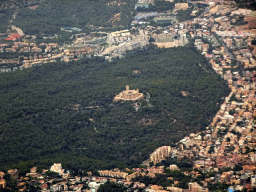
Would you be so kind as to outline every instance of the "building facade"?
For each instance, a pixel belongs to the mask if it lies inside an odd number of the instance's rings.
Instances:
[[[155,164],[160,162],[165,159],[169,157],[171,153],[171,147],[169,146],[163,146],[159,148],[154,151],[150,156],[150,162],[153,162]]]
[[[129,84],[128,86],[127,84],[126,89],[127,90],[123,91],[114,97],[113,101],[117,101],[121,100],[126,101],[130,100],[132,101],[139,100],[143,98],[143,93],[139,93],[139,89],[135,90],[130,90],[129,88]]]

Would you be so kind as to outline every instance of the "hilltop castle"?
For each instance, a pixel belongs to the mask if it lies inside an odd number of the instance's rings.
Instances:
[[[127,89],[123,91],[114,97],[113,101],[117,101],[122,100],[126,101],[130,100],[133,101],[138,100],[143,98],[143,93],[139,93],[139,89],[135,90],[131,90],[129,89],[129,85],[127,85],[126,88]]]

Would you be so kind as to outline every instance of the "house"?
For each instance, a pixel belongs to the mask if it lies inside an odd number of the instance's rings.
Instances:
[[[256,170],[256,165],[244,165],[243,168],[244,171],[250,171],[248,172],[252,171],[252,172]]]
[[[208,188],[204,188],[199,185],[199,184],[195,182],[193,183],[189,183],[189,192],[208,192],[209,191]]]
[[[168,169],[173,170],[179,170],[178,166],[174,164],[172,165],[170,165]]]
[[[8,169],[8,174],[10,174],[11,178],[15,180],[19,179],[18,178],[18,170],[16,169],[10,169],[9,171]]]
[[[6,40],[4,41],[14,41],[21,38],[22,36],[16,33],[14,34],[9,35],[9,37],[4,39]]]
[[[4,172],[0,172],[0,179],[3,179],[5,175],[5,173]]]
[[[51,186],[50,185],[50,190],[53,192],[62,191],[63,190],[63,186],[60,184],[55,184]]]
[[[186,10],[188,7],[188,3],[175,3],[175,9],[178,10]]]
[[[6,187],[6,183],[5,179],[0,179],[0,189],[4,189]]]
[[[50,171],[58,173],[61,175],[65,174],[64,173],[64,169],[62,169],[62,167],[61,163],[53,163],[55,164],[51,166],[53,167],[50,168]]]
[[[92,182],[91,182],[87,185],[92,189],[98,189],[100,185],[100,183]]]
[[[174,187],[167,187],[167,191],[168,190],[171,192],[183,192],[183,189],[182,188]]]

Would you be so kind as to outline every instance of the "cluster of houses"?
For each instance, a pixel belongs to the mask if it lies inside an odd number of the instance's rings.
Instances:
[[[16,54],[17,58],[7,59],[0,59],[0,72],[10,72],[19,69],[27,68],[44,63],[56,62],[58,60],[66,61],[67,62],[71,60],[76,60],[84,55],[92,53],[95,50],[89,46],[83,47],[79,47],[75,49],[66,49],[57,43],[38,43],[32,39],[37,37],[31,38],[26,36],[22,36],[18,34],[12,34],[7,38],[0,44],[0,53],[12,54]]]
[[[56,43],[43,43],[37,44],[33,42],[30,43],[26,42],[18,41],[16,41],[10,44],[0,44],[0,51],[3,52],[9,52],[30,53],[49,53],[58,48],[58,44]]]
[[[256,126],[255,118],[256,116],[255,104],[256,106],[256,96],[255,92],[256,88],[255,51],[255,47],[252,43],[255,39],[255,33],[250,30],[245,31],[237,30],[226,19],[226,17],[222,17],[225,23],[224,25],[216,24],[212,15],[208,15],[205,17],[196,19],[192,22],[199,24],[200,28],[196,29],[190,28],[190,35],[196,39],[194,43],[197,49],[208,59],[216,73],[220,74],[228,83],[231,91],[230,95],[226,98],[220,109],[209,126],[205,131],[195,134],[191,134],[180,141],[178,147],[171,149],[172,157],[176,157],[179,161],[186,159],[193,162],[194,171],[186,174],[194,174],[194,178],[200,176],[198,170],[209,173],[214,171],[217,174],[202,181],[203,187],[219,182],[225,183],[229,185],[229,191],[240,191],[245,190],[249,191],[256,187],[255,178],[256,164],[255,166]],[[212,43],[211,54],[209,50],[210,44],[204,43],[202,39],[206,39]],[[234,14],[240,13],[238,9]],[[225,31],[221,34],[218,30]],[[232,8],[228,13],[232,12]],[[211,30],[214,26],[214,31]],[[226,168],[226,171],[221,171]]]
[[[255,54],[256,48],[253,42],[255,42],[255,31],[250,29],[242,30],[236,26],[232,20],[238,14],[247,13],[246,11],[226,6],[218,6],[219,11],[217,15],[213,12],[202,17],[195,18],[193,21],[189,21],[185,28],[190,35],[190,37],[195,39],[194,45],[208,60],[214,70],[226,80],[230,88],[231,92],[224,102],[210,125],[202,132],[195,134],[191,134],[180,141],[178,146],[171,149],[167,156],[158,155],[161,148],[156,150],[145,164],[152,162],[158,162],[170,156],[179,160],[187,160],[193,163],[193,171],[183,173],[194,178],[200,177],[200,170],[210,175],[200,182],[200,186],[198,183],[189,183],[189,189],[182,189],[175,186],[175,181],[173,187],[166,188],[167,191],[208,191],[207,187],[212,184],[221,183],[226,183],[229,187],[228,191],[240,191],[244,190],[251,191],[256,187],[255,179],[256,165],[256,156],[255,152],[256,140],[256,124],[255,120],[256,112],[255,108],[256,102],[256,85]],[[155,186],[147,191],[164,191],[163,187],[159,186]],[[209,173],[215,173],[212,177]],[[216,10],[216,7],[211,8]],[[164,174],[160,172],[157,174]]]
[[[56,43],[42,43],[38,44],[33,42],[28,42],[19,40],[15,39],[17,40],[11,40],[11,42],[9,43],[4,43],[0,44],[0,52],[3,53],[14,53],[19,54],[20,57],[19,57],[12,59],[2,59],[1,62],[1,71],[3,72],[7,72],[11,71],[11,68],[7,68],[5,67],[12,64],[15,66],[12,68],[13,72],[16,68],[21,68],[19,69],[30,67],[34,64],[42,62],[47,62],[52,60],[55,61],[53,57],[57,55],[56,51],[59,47],[60,46]]]
[[[174,186],[165,187],[165,190],[162,186],[156,185],[147,185],[144,183],[132,180],[138,177],[145,177],[154,178],[160,174],[164,174],[164,166],[143,168],[136,168],[130,169],[126,168],[125,170],[121,171],[117,168],[111,171],[99,171],[99,176],[93,176],[91,172],[87,172],[86,176],[72,176],[69,171],[65,171],[60,163],[54,163],[49,170],[38,170],[37,167],[32,167],[28,173],[24,176],[19,176],[18,169],[13,169],[9,170],[5,173],[0,171],[0,189],[9,189],[10,187],[7,180],[5,179],[8,174],[9,176],[8,180],[14,181],[15,189],[20,192],[24,191],[28,191],[32,189],[39,191],[57,192],[58,191],[76,191],[95,192],[100,186],[108,181],[123,185],[127,187],[127,191],[134,191],[143,190],[147,192],[155,192],[153,191],[164,192],[168,191],[177,192],[181,192],[185,190]],[[207,192],[207,189],[194,182],[189,183],[189,188],[184,191],[189,192],[193,192],[196,190],[201,190],[201,192]],[[174,171],[180,169],[175,165],[170,165],[167,169]],[[174,183],[178,184],[178,181],[174,181]],[[173,180],[170,177],[169,180]]]
[[[125,55],[126,51],[144,47],[144,46],[148,45],[148,41],[149,42],[144,30],[142,30],[134,27],[130,30],[127,30],[117,31],[110,33],[107,35],[107,39],[106,41],[109,46],[104,49],[101,53],[101,55],[105,56],[106,61],[110,61],[114,58],[117,57],[121,58]]]
[[[139,7],[148,8],[150,4],[153,5],[154,4],[154,0],[138,0],[135,6],[135,10],[136,9]]]

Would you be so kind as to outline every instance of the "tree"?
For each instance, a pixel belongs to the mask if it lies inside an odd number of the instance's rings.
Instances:
[[[124,192],[126,188],[122,185],[114,183],[115,182],[111,182],[108,180],[107,182],[101,185],[100,186],[97,191],[100,192]]]
[[[208,152],[210,154],[214,152],[214,146],[211,146]]]
[[[51,63],[12,73],[1,74],[0,79],[1,84],[0,95],[1,121],[0,126],[1,134],[3,138],[0,142],[0,170],[10,166],[8,162],[13,162],[17,168],[25,170],[34,165],[46,168],[56,162],[61,162],[66,169],[83,169],[84,171],[114,168],[119,167],[135,166],[147,159],[154,149],[162,145],[171,145],[190,133],[204,129],[219,108],[220,98],[229,94],[229,89],[226,83],[211,69],[210,65],[204,57],[194,49],[187,47],[182,47],[166,49],[158,49],[152,46],[129,53],[123,59],[107,62],[103,59],[98,57],[90,58],[85,58],[67,63],[63,62]],[[149,105],[144,105],[136,112],[131,102],[119,102],[113,103],[114,96],[124,90],[127,83],[133,89],[139,88],[141,92],[150,94]],[[192,167],[190,163],[184,161],[177,165],[185,168]],[[207,73],[198,65],[199,61],[208,70],[213,73]],[[185,97],[181,95],[181,90],[189,91],[189,96]],[[133,75],[133,70],[141,70],[140,74]]]
[[[6,186],[12,189],[11,190],[11,191],[16,189],[17,185],[16,181],[13,179],[9,173],[6,173],[4,177],[6,181]]]
[[[155,39],[152,37],[150,37],[149,42],[155,42]]]
[[[54,177],[59,176],[59,174],[55,172],[49,170],[45,172],[46,175],[50,177]]]

